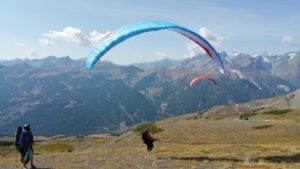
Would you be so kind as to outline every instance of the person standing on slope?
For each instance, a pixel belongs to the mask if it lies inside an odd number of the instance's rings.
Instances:
[[[33,136],[31,132],[31,126],[29,124],[25,124],[22,130],[22,132],[20,136],[19,143],[20,148],[22,153],[21,152],[22,156],[21,160],[23,164],[23,169],[27,169],[26,165],[30,160],[31,164],[31,169],[36,169],[38,168],[34,166],[33,161],[33,150],[32,145],[33,147],[34,140]]]
[[[147,149],[150,153],[151,152],[154,146],[153,147],[153,143],[156,139],[153,138],[149,131],[149,129],[146,129],[142,134],[142,138],[143,142],[147,145]]]

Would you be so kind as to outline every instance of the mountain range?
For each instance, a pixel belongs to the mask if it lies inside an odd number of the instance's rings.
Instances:
[[[256,100],[240,104],[215,106],[201,114],[197,112],[168,118],[144,124],[138,125],[130,130],[118,136],[107,134],[96,134],[84,136],[66,136],[60,135],[51,137],[35,136],[35,142],[34,146],[35,156],[35,165],[44,168],[59,168],[63,169],[76,168],[116,168],[121,169],[144,168],[170,169],[179,168],[183,169],[198,168],[239,168],[256,169],[260,168],[275,169],[282,168],[299,169],[299,143],[300,137],[299,133],[300,127],[300,88],[285,95]],[[20,168],[19,157],[19,152],[15,150],[14,137],[4,136],[0,136],[0,164],[1,168]],[[150,154],[146,149],[146,147],[141,138],[141,134],[147,127],[150,131],[151,135],[155,138],[154,147]]]
[[[224,62],[226,73],[222,74],[218,73],[216,65],[205,55],[200,54],[194,57],[181,60],[172,60],[166,59],[154,62],[134,64],[125,66],[117,65],[107,61],[97,63],[92,71],[85,70],[83,59],[75,60],[67,56],[59,58],[52,56],[43,59],[23,60],[17,59],[9,61],[0,61],[0,135],[12,135],[16,126],[26,123],[32,124],[35,134],[48,136],[60,134],[73,135],[109,132],[111,133],[125,131],[136,124],[193,112],[202,112],[216,105],[223,105],[241,103],[257,99],[286,94],[300,87],[300,52],[291,52],[281,55],[252,55],[241,53],[234,53],[228,54],[223,51],[220,55]],[[209,75],[217,80],[218,85],[213,85],[208,81],[202,81],[190,88],[188,84],[192,78],[198,75]]]

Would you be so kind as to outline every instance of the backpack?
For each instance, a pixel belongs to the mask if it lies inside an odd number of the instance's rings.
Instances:
[[[148,137],[148,132],[143,132],[142,135],[142,139],[145,144],[147,144],[149,142]]]
[[[19,152],[23,152],[22,151],[19,145],[20,136],[22,132],[22,127],[20,126],[18,126],[15,132],[15,140],[14,141],[15,147]]]

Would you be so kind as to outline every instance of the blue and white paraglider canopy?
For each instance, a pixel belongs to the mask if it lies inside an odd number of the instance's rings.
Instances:
[[[182,26],[176,24],[160,21],[154,21],[150,22],[146,22],[123,26],[116,30],[112,32],[107,33],[100,41],[90,52],[87,58],[86,63],[86,68],[91,70],[96,62],[107,52],[112,48],[120,43],[133,36],[152,31],[165,30],[163,29],[174,31],[181,34],[186,37],[193,41],[206,51],[206,52],[217,64],[221,73],[224,73],[224,67],[223,62],[218,54],[211,44],[205,39],[201,36],[193,31],[186,28]]]

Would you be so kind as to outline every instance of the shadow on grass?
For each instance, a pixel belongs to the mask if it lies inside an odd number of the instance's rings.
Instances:
[[[193,161],[211,161],[209,162],[218,161],[235,162],[240,162],[244,161],[244,160],[236,158],[232,158],[220,157],[212,158],[214,157],[201,156],[198,156],[194,157],[169,157],[165,158],[163,157],[157,158],[161,160],[166,159],[176,160]]]
[[[256,161],[262,160],[274,163],[279,163],[283,162],[290,163],[299,163],[300,161],[300,153],[292,155],[273,156],[260,157],[252,159],[252,161],[258,162]]]
[[[0,147],[6,147],[14,145],[14,142],[12,141],[0,141]]]
[[[169,157],[160,157],[157,159],[162,160],[168,159],[175,160],[194,161],[207,161],[212,162],[216,161],[231,162],[243,162],[246,160],[242,159],[235,158],[219,157],[210,157],[204,156],[186,157],[176,157],[173,156]],[[250,161],[254,162],[258,162],[261,160],[266,161],[272,163],[279,163],[283,162],[288,163],[300,163],[300,153],[292,155],[273,156],[259,157],[250,159]]]

